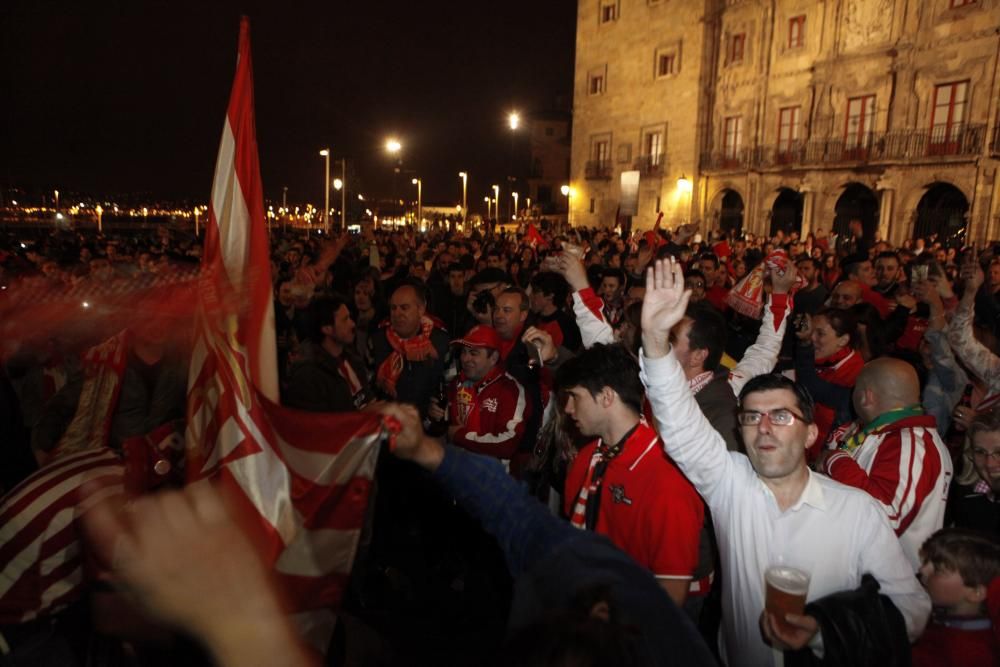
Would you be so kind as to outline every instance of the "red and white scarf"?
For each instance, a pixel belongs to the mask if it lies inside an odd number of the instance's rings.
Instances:
[[[408,339],[402,339],[389,325],[385,329],[387,340],[393,350],[378,368],[376,377],[378,385],[389,395],[393,397],[397,395],[396,384],[403,371],[405,362],[418,362],[439,357],[431,341],[431,333],[436,325],[431,318],[424,316],[421,320],[421,328],[418,334]]]

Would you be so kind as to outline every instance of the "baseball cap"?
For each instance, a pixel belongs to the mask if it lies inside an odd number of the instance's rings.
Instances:
[[[499,350],[501,345],[499,334],[493,327],[485,325],[476,325],[469,330],[463,337],[452,341],[452,344],[462,345],[468,347],[478,347],[495,349]]]

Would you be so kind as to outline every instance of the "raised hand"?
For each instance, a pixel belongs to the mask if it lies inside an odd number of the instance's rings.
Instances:
[[[667,260],[658,260],[647,270],[646,291],[643,301],[641,318],[643,349],[646,357],[654,358],[666,355],[669,351],[669,337],[672,327],[683,319],[692,292],[684,289],[684,277],[681,265],[671,258]]]
[[[400,432],[396,435],[394,447],[392,453],[399,458],[411,461],[430,470],[435,470],[443,458],[443,448],[440,442],[424,433],[420,415],[416,408],[411,405],[396,403],[386,403],[381,407],[380,412],[397,420],[401,427]]]
[[[574,291],[579,291],[589,286],[586,270],[580,258],[569,249],[565,249],[560,253],[546,258],[543,262],[543,269],[557,272],[565,278]]]
[[[797,266],[790,261],[784,272],[779,274],[777,271],[770,271],[770,275],[773,292],[779,294],[787,294],[795,282],[797,275]]]
[[[543,330],[532,326],[527,328],[522,336],[522,341],[527,344],[531,344],[537,347],[539,351],[539,355],[543,363],[550,362],[558,357],[558,350],[550,334]]]

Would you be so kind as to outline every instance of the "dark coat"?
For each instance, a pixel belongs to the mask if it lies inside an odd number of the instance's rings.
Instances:
[[[880,586],[873,576],[865,574],[858,589],[833,594],[807,605],[805,613],[817,619],[823,637],[824,657],[821,661],[808,649],[786,654],[785,667],[819,666],[826,667],[908,667],[911,663],[911,650],[903,617],[888,597],[878,593]]]
[[[361,359],[349,348],[345,348],[343,356],[350,365],[361,383],[363,389],[356,395],[352,395],[349,385],[339,371],[339,360],[315,343],[310,343],[302,347],[303,358],[292,365],[283,398],[283,402],[286,406],[311,412],[349,412],[364,406],[373,399],[367,376],[367,371]]]
[[[715,377],[695,395],[695,400],[706,418],[724,439],[729,451],[741,451],[737,433],[736,413],[737,407],[737,400],[729,383],[727,374],[720,374]]]

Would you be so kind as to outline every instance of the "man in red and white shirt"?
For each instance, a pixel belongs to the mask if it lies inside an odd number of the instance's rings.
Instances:
[[[855,384],[853,402],[861,423],[844,434],[837,450],[824,453],[820,465],[834,480],[866,491],[880,503],[887,515],[915,572],[921,567],[919,550],[924,541],[943,525],[947,495],[953,472],[951,458],[937,431],[934,417],[925,414],[920,404],[919,380],[912,366],[900,360],[881,357],[866,364]]]
[[[705,507],[698,493],[664,454],[656,432],[640,417],[644,393],[638,375],[638,364],[621,345],[596,345],[561,365],[556,382],[566,397],[565,412],[583,435],[597,438],[581,449],[568,471],[564,492],[564,507],[574,526],[606,535],[614,544],[651,572],[677,605],[683,605],[689,593],[702,597],[708,590],[711,558],[701,538]]]
[[[448,438],[454,444],[477,453],[489,455],[505,461],[512,459],[524,435],[526,421],[532,410],[523,386],[503,369],[499,353],[501,342],[496,330],[486,325],[476,325],[462,338],[452,342],[463,347],[460,356],[462,371],[447,387],[447,400]],[[441,418],[446,412],[432,404],[428,414],[433,418]]]

